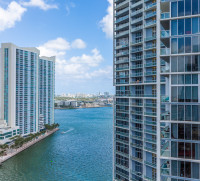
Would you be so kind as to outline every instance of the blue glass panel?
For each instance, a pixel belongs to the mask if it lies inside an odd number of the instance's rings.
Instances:
[[[178,38],[178,53],[184,53],[184,38]]]
[[[192,15],[198,14],[198,0],[192,0]]]
[[[178,35],[183,35],[184,33],[184,19],[179,19],[178,22]]]
[[[172,38],[171,43],[172,47],[171,45],[171,53],[173,54],[177,54],[178,53],[177,48],[177,38]]]
[[[185,18],[185,34],[191,34],[191,18],[187,18],[186,20]]]
[[[171,2],[171,17],[177,17],[177,2]]]
[[[184,1],[178,1],[178,16],[184,16]]]
[[[171,31],[172,36],[175,35],[177,35],[177,20],[173,20],[171,21],[171,25],[172,33]]]
[[[185,37],[185,53],[191,53],[191,37]]]
[[[196,17],[197,18],[192,18],[192,32],[193,34],[198,32],[198,18]]]
[[[185,15],[191,15],[191,0],[185,0]]]

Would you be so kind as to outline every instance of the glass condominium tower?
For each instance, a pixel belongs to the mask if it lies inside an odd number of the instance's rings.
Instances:
[[[55,57],[40,57],[39,62],[39,125],[41,126],[44,124],[50,124],[50,125],[54,123],[54,97],[55,77]]]
[[[114,0],[114,77],[115,95],[114,118],[114,180],[125,181],[200,181],[200,70],[200,0],[181,0],[177,1],[161,0]]]
[[[48,118],[47,124],[52,124],[54,121],[54,70],[54,63],[55,57],[51,58],[45,57],[45,60],[48,61],[52,60],[53,63],[47,64],[47,67],[42,67],[45,70],[41,70],[41,61],[39,57],[40,51],[36,48],[24,48],[18,47],[11,43],[2,43],[1,49],[0,70],[0,83],[1,87],[0,92],[0,119],[6,121],[8,125],[12,127],[19,126],[19,134],[23,135],[27,135],[31,133],[35,133],[40,130],[39,119],[40,114],[41,106],[44,106],[42,110],[47,110]],[[43,88],[47,89],[47,95],[39,94],[39,89],[43,89]],[[42,77],[46,77],[46,82],[41,84]],[[40,100],[45,100],[47,104],[39,104]],[[46,118],[44,116],[44,121]]]

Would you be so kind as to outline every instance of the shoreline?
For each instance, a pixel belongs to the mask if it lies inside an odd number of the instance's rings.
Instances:
[[[49,131],[44,135],[40,135],[42,136],[38,137],[38,139],[34,139],[34,140],[29,142],[25,144],[21,147],[20,148],[11,150],[11,153],[8,153],[7,155],[0,157],[0,164],[1,164],[11,158],[23,151],[27,149],[37,143],[44,139],[53,134],[60,129],[58,128],[53,129],[55,130]]]
[[[95,106],[91,107],[84,107],[70,108],[62,108],[54,107],[54,109],[62,109],[60,110],[65,109],[70,109],[68,110],[73,109],[81,109],[94,108],[99,108],[110,107],[114,107],[112,106],[100,106],[96,107]]]

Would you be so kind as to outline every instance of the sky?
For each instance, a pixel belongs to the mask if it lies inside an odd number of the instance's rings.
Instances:
[[[112,23],[113,18],[112,15],[113,11],[112,8],[113,0],[0,0],[0,43],[12,42],[13,43],[20,47],[37,47],[40,51],[40,56],[56,56],[55,71],[55,79],[56,83],[55,94],[70,93],[90,93],[107,92],[114,93],[112,76],[113,72],[112,67],[113,58]]]

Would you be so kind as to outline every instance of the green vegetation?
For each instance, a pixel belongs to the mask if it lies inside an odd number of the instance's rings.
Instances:
[[[12,149],[15,148],[19,148],[23,146],[24,144],[29,142],[36,138],[37,138],[43,134],[47,133],[46,132],[46,131],[50,131],[60,126],[59,125],[58,123],[50,125],[46,124],[45,126],[45,130],[42,131],[37,133],[28,135],[27,137],[23,137],[19,135],[11,138],[9,139],[13,140],[13,143],[10,147],[8,144],[0,145],[0,156],[2,156],[6,154],[7,149],[12,148]]]
[[[89,98],[78,98],[64,97],[55,97],[55,100],[59,101],[63,101],[72,100],[84,102],[92,102],[96,100],[97,99],[99,99],[97,97]]]

